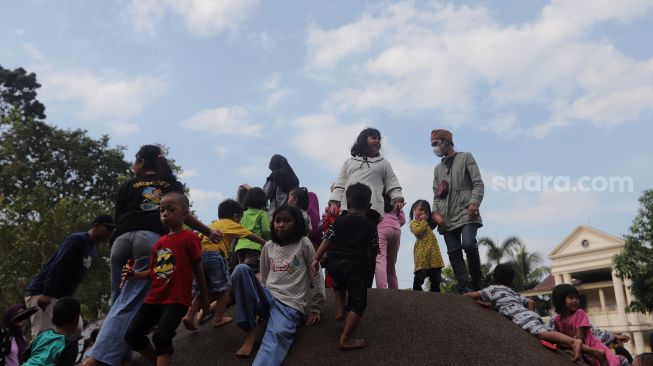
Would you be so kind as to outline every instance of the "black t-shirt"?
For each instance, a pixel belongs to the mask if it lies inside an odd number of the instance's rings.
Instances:
[[[364,215],[353,213],[346,214],[348,215],[338,217],[330,226],[328,230],[325,234],[325,238],[332,241],[327,253],[327,260],[349,260],[363,264],[367,264],[374,253],[374,248],[378,247],[378,242],[377,225],[371,220]]]
[[[127,232],[141,230],[156,232],[163,235],[168,232],[167,228],[161,223],[159,215],[159,206],[161,198],[164,194],[171,192],[179,192],[183,193],[183,185],[177,180],[170,181],[157,174],[150,174],[130,179],[121,186],[118,195],[115,214],[117,227],[113,235],[112,241],[119,236]]]

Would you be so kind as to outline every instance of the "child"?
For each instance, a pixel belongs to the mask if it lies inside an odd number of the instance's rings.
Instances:
[[[635,357],[632,366],[653,366],[653,353],[643,353],[636,356]]]
[[[325,265],[333,281],[336,294],[336,300],[338,308],[337,320],[345,319],[345,324],[339,342],[340,349],[345,350],[361,348],[365,345],[363,339],[352,339],[351,335],[362,317],[367,304],[367,291],[370,267],[373,262],[372,251],[377,242],[376,223],[367,218],[366,215],[371,206],[371,188],[361,183],[355,183],[348,187],[345,194],[347,202],[348,211],[346,215],[338,217],[331,226],[313,259],[312,264],[313,269],[317,271],[321,257],[327,252]],[[348,301],[345,306],[345,296]]]
[[[376,288],[383,288],[398,289],[398,281],[395,267],[400,244],[401,228],[405,223],[405,216],[403,210],[394,207],[391,203],[388,195],[384,193],[384,214],[382,220],[377,227],[379,242],[379,253],[376,258],[375,268]]]
[[[39,310],[35,307],[27,309],[21,304],[14,304],[5,311],[0,332],[0,365],[9,366],[16,366],[20,365],[21,357],[27,345],[27,341],[24,335],[24,331],[26,320],[35,312]]]
[[[80,305],[78,301],[71,297],[63,297],[56,302],[53,308],[53,313],[52,322],[55,329],[49,329],[42,332],[32,341],[30,352],[30,358],[22,365],[31,366],[44,365],[48,366],[61,365],[73,365],[77,357],[77,343],[72,337],[77,333],[80,317]]]
[[[243,208],[238,202],[232,199],[226,199],[218,206],[218,220],[211,223],[209,227],[222,233],[223,237],[216,243],[211,242],[207,237],[202,236],[201,244],[202,252],[202,265],[207,285],[208,295],[211,302],[218,301],[213,310],[214,322],[214,327],[219,327],[232,321],[232,318],[223,316],[226,305],[231,301],[227,291],[230,285],[230,278],[227,260],[231,239],[246,238],[262,245],[265,241],[240,225]],[[199,309],[199,305],[197,295],[199,291],[196,280],[193,287],[193,300],[192,304],[183,320],[184,326],[191,331],[197,329],[194,323],[195,315]],[[209,314],[204,311],[202,318]]]
[[[410,229],[417,239],[414,248],[414,263],[415,265],[413,287],[413,291],[421,291],[424,280],[428,277],[430,281],[430,290],[433,292],[440,292],[441,273],[441,269],[444,265],[436,237],[432,231],[436,226],[431,216],[430,204],[424,200],[418,200],[412,206],[409,216],[411,220]]]
[[[238,265],[232,275],[232,283],[236,306],[236,322],[246,333],[245,339],[241,347],[235,354],[239,357],[248,357],[251,353],[255,343],[257,316],[269,319],[262,342],[252,365],[280,365],[284,360],[293,342],[298,327],[304,318],[304,309],[307,303],[311,285],[316,287],[316,280],[310,270],[310,261],[314,253],[313,245],[306,236],[305,223],[301,214],[297,208],[284,204],[277,208],[273,214],[272,231],[272,239],[266,243],[261,252],[261,283],[249,266],[242,264]],[[322,293],[315,290],[310,304],[316,305],[306,320],[307,325],[312,325],[319,321],[324,298]]]
[[[491,306],[498,312],[512,321],[523,329],[540,339],[555,343],[562,346],[573,350],[573,356],[572,361],[580,360],[581,352],[590,353],[595,357],[605,359],[605,352],[583,345],[581,340],[555,331],[549,331],[540,316],[532,310],[535,308],[535,302],[519,295],[510,288],[514,280],[514,270],[509,264],[500,264],[495,267],[493,275],[494,282],[498,284],[490,286],[480,291],[470,292],[465,293],[464,296],[476,299],[479,304],[486,306]]]
[[[309,199],[308,190],[304,187],[295,187],[290,190],[288,197],[288,204],[295,207],[299,208],[304,219],[306,223],[307,232],[309,237],[315,246],[315,243],[310,235],[313,230],[312,223],[307,211],[309,207]]]
[[[245,210],[242,216],[240,223],[244,228],[266,241],[271,237],[270,233],[269,216],[267,210],[267,198],[264,191],[258,187],[249,188],[244,197],[244,202]],[[263,244],[246,238],[242,238],[238,242],[235,249],[239,264],[244,263],[248,265],[257,273],[259,272],[260,255]]]
[[[125,342],[131,347],[142,354],[145,359],[158,366],[169,365],[173,351],[172,340],[175,335],[175,331],[191,303],[191,292],[193,274],[199,285],[201,304],[206,314],[209,307],[205,279],[201,262],[202,256],[199,237],[193,232],[184,229],[183,224],[189,213],[189,200],[183,193],[171,192],[164,195],[160,202],[160,221],[170,229],[169,234],[162,236],[156,243],[152,250],[149,271],[137,272],[122,270],[127,279],[151,279],[151,289],[129,325],[125,335]],[[151,344],[146,335],[154,329]]]
[[[555,330],[575,338],[582,340],[583,344],[589,347],[604,351],[605,359],[597,359],[592,356],[590,360],[593,365],[601,365],[620,366],[620,357],[611,352],[609,348],[602,343],[590,331],[591,325],[585,312],[579,308],[579,294],[575,287],[569,284],[560,284],[555,287],[552,294],[552,301],[556,311],[559,315],[554,320]]]

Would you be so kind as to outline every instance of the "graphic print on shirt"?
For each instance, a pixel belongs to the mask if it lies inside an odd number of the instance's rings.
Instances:
[[[156,210],[159,208],[162,192],[160,188],[152,187],[147,187],[142,191],[142,195],[144,199],[140,205],[140,209],[144,211],[151,211]]]
[[[176,262],[176,260],[172,251],[170,248],[159,248],[156,253],[156,259],[154,265],[154,273],[157,278],[162,280],[168,282],[174,273]]]
[[[300,260],[295,255],[291,258],[287,257],[283,257],[273,258],[271,262],[271,270],[274,272],[286,272],[290,274],[294,273],[301,264]]]
[[[92,261],[93,258],[91,256],[87,256],[82,259],[82,264],[85,269],[89,269],[91,267]]]

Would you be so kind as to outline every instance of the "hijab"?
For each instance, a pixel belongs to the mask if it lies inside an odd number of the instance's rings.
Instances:
[[[272,156],[269,165],[269,169],[273,172],[268,176],[267,180],[275,183],[287,195],[292,188],[299,186],[299,181],[293,170],[290,166],[286,158],[281,155],[276,154]]]

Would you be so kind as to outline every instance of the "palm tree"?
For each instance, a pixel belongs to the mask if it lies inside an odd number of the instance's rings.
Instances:
[[[511,254],[513,249],[523,244],[522,240],[517,236],[510,236],[505,238],[501,244],[502,245],[497,246],[493,240],[489,237],[483,237],[478,240],[478,245],[483,245],[489,247],[487,254],[488,263],[492,265],[496,265],[500,263],[503,258]]]
[[[515,270],[515,279],[513,284],[513,288],[519,291],[529,289],[537,285],[543,276],[549,273],[550,269],[545,266],[541,266],[543,260],[540,254],[535,252],[532,253],[528,252],[524,244],[521,241],[517,246],[515,251],[510,251],[509,255]]]

